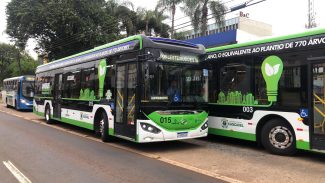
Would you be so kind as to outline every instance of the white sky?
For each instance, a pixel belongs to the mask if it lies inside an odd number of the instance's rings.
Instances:
[[[239,10],[249,14],[251,19],[261,21],[272,25],[274,35],[280,35],[298,32],[305,30],[305,25],[307,21],[307,14],[308,0],[266,0],[266,1],[256,5],[241,10]],[[11,0],[0,0],[0,42],[5,42],[9,44],[10,40],[4,32],[6,28],[6,21],[5,6]],[[314,0],[315,4],[316,20],[318,27],[325,27],[325,13],[322,9],[325,5],[325,0]],[[154,9],[156,4],[158,0],[130,0],[136,7],[144,7],[148,9]],[[225,5],[229,7],[245,2],[245,0],[221,0],[221,2],[225,2]],[[37,56],[33,49],[35,45],[31,40],[28,45],[27,50],[35,59]],[[180,24],[189,20],[188,18],[183,18],[176,21],[175,24],[176,25]],[[176,13],[176,19],[179,18],[184,17],[184,14],[178,9]],[[239,11],[233,13],[227,14],[226,19],[238,15]],[[165,22],[170,24],[170,19]],[[260,0],[256,0],[252,2],[256,2]],[[166,14],[170,15],[169,13]]]

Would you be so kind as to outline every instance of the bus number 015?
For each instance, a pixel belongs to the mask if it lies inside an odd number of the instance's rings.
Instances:
[[[161,123],[171,123],[172,122],[171,117],[161,117],[160,120]]]
[[[243,112],[248,113],[253,113],[254,111],[253,107],[248,107],[244,106],[243,108]]]

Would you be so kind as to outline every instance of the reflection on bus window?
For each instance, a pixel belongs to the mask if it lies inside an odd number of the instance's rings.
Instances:
[[[149,63],[154,65],[149,68],[147,63],[145,66],[145,83],[144,85],[145,89],[142,100],[145,101],[158,101],[181,102],[207,102],[208,93],[207,76],[203,76],[203,70],[197,67],[193,66],[163,65],[165,64]]]

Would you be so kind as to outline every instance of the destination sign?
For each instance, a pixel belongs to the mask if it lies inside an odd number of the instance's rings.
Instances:
[[[184,52],[185,53],[181,52],[176,53],[174,52],[170,53],[162,51],[161,50],[159,59],[163,61],[169,62],[186,63],[196,64],[200,62],[199,61],[198,55],[196,55]]]
[[[66,60],[59,61],[55,61],[46,65],[42,66],[41,66],[37,69],[39,73],[40,72],[47,70],[51,70],[53,69],[60,68],[85,62],[99,59],[122,52],[130,50],[133,50],[139,41],[135,40],[136,41],[132,41],[114,46],[106,48],[78,56],[66,59]]]
[[[252,46],[248,46],[244,47],[231,49],[223,51],[218,51],[211,53],[206,56],[205,60],[224,58],[235,56],[239,56],[250,55],[254,54],[272,52],[290,50],[290,49],[305,48],[316,46],[325,45],[325,34],[320,36],[305,37],[303,38],[293,39],[284,41],[280,41],[262,44]]]
[[[26,81],[35,81],[35,78],[33,77],[26,77]]]

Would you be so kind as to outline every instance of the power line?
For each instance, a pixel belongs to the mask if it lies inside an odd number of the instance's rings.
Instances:
[[[174,22],[188,17],[189,16],[185,16],[178,18],[174,20]],[[229,0],[226,2],[220,3],[224,5],[229,3],[233,1],[236,1],[234,0]],[[172,23],[172,19],[171,21],[165,23],[168,24]]]
[[[51,48],[54,49],[60,47],[62,47],[76,43],[80,41],[75,39],[85,36],[87,36],[87,34],[81,33],[70,36],[67,36],[61,39],[60,37],[60,41],[55,41],[55,42],[51,44]],[[174,28],[175,31],[189,26],[193,26],[190,24],[191,25],[185,25],[185,24],[191,23],[191,21],[190,21],[174,26],[177,27],[183,25],[185,26],[175,29]],[[264,1],[266,1],[267,0],[263,0],[256,2],[241,8],[240,9],[254,5]],[[227,0],[229,1],[222,3],[225,4],[236,0]],[[233,11],[229,11],[225,13],[223,14],[226,14],[231,12]],[[206,20],[209,20],[213,18],[214,17],[211,17]],[[210,16],[214,14],[212,14],[207,15]],[[186,15],[185,17],[181,17],[183,18],[187,17]],[[179,19],[181,19],[180,17]]]
[[[186,22],[185,22],[178,25],[174,26],[174,28],[176,27],[190,23],[192,22],[190,21]],[[227,2],[226,3],[233,1],[235,0],[231,0]],[[210,15],[206,15],[209,16],[214,15],[212,14],[208,14]],[[224,2],[223,6],[225,4]],[[174,29],[176,30],[177,30],[179,29]],[[187,16],[186,15],[186,17],[187,17]]]
[[[267,1],[265,0],[260,0],[260,1],[250,4],[235,10],[234,11],[238,11],[237,10],[245,8],[250,6],[255,5],[262,2]],[[175,31],[189,26],[193,26],[191,24],[190,25],[186,25],[182,27],[175,29],[173,30]],[[187,24],[192,22],[190,21],[187,22],[183,23],[178,25],[177,27],[181,25]],[[233,11],[227,11],[229,12],[225,12],[223,15],[233,12]],[[214,17],[211,17],[209,18],[206,19],[209,20],[213,18]],[[214,14],[210,14],[208,16],[212,15]],[[201,20],[200,22],[202,22]]]

